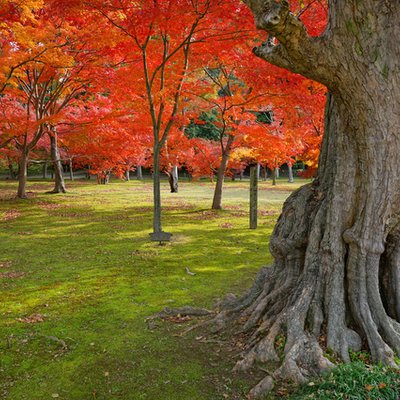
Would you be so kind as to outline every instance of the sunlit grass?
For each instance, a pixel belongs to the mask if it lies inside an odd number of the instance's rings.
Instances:
[[[207,182],[181,183],[179,194],[169,194],[167,185],[163,184],[163,227],[174,235],[171,243],[161,246],[148,240],[152,225],[151,212],[151,182],[114,182],[104,186],[88,181],[70,183],[67,195],[50,196],[43,193],[51,187],[50,182],[30,182],[28,189],[32,193],[27,201],[12,199],[16,183],[0,183],[0,316],[0,398],[12,400],[37,400],[56,398],[70,400],[103,399],[200,400],[229,399],[243,399],[248,384],[231,378],[232,360],[212,352],[207,346],[195,346],[192,340],[172,336],[177,328],[163,325],[157,330],[148,330],[144,318],[166,306],[193,305],[211,308],[214,299],[228,292],[240,293],[248,287],[259,268],[269,262],[268,241],[284,199],[303,182],[288,185],[282,181],[275,190],[268,181],[260,184],[260,213],[259,230],[248,230],[248,182],[227,182],[223,201],[226,208],[220,212],[210,212],[213,186]],[[192,277],[185,272],[186,266],[197,275]],[[36,314],[42,320],[29,324]],[[13,278],[10,273],[22,274]]]

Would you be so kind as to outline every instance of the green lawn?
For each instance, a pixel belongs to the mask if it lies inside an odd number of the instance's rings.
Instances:
[[[285,198],[303,182],[289,185],[281,181],[275,190],[268,181],[260,184],[260,213],[259,230],[248,230],[248,182],[228,182],[224,192],[224,211],[210,212],[213,185],[207,182],[181,183],[179,194],[168,194],[167,183],[163,183],[163,228],[173,233],[173,242],[163,247],[148,241],[148,235],[151,231],[151,182],[113,182],[108,185],[97,185],[91,181],[79,181],[69,185],[69,194],[56,196],[43,193],[51,187],[50,182],[34,181],[27,187],[32,193],[27,201],[14,200],[15,183],[0,182],[0,315],[0,398],[12,400],[41,400],[54,398],[72,400],[107,399],[195,400],[244,399],[248,388],[255,383],[230,373],[236,354],[222,354],[218,345],[201,343],[195,340],[196,333],[183,338],[174,336],[187,326],[160,322],[157,329],[149,330],[144,318],[166,306],[194,305],[210,308],[214,299],[228,292],[240,293],[248,287],[260,266],[270,262],[268,239]],[[185,272],[185,266],[197,275],[192,277]]]

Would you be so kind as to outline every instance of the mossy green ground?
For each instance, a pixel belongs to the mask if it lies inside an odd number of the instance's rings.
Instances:
[[[70,183],[67,195],[48,195],[43,192],[51,188],[51,182],[37,181],[29,184],[30,198],[25,201],[11,199],[15,192],[15,183],[0,182],[0,316],[0,398],[15,400],[57,399],[78,400],[95,399],[208,400],[229,398],[242,400],[251,383],[233,377],[230,371],[235,359],[222,355],[211,345],[193,343],[193,337],[181,338],[173,335],[185,327],[162,323],[158,329],[148,330],[144,318],[168,306],[192,305],[210,307],[214,299],[228,292],[240,293],[248,287],[259,268],[270,261],[268,240],[284,200],[300,183],[290,185],[282,183],[274,190],[269,181],[260,184],[260,218],[258,230],[248,230],[248,182],[227,183],[224,194],[225,209],[220,212],[210,212],[213,185],[205,182],[181,183],[179,194],[169,194],[167,184],[163,183],[163,227],[174,234],[172,243],[162,246],[148,241],[152,225],[151,182],[114,182],[104,186],[87,180]],[[192,277],[185,272],[185,266],[197,275]]]
[[[162,247],[147,240],[152,224],[152,182],[113,182],[105,186],[89,181],[70,182],[67,195],[48,195],[44,193],[52,187],[50,182],[36,181],[29,184],[30,198],[24,201],[13,199],[16,183],[0,182],[0,400],[43,400],[50,399],[79,400],[217,400],[221,399],[244,400],[249,389],[259,377],[234,375],[231,370],[240,351],[215,340],[203,340],[201,332],[194,332],[184,337],[178,336],[190,323],[158,322],[156,329],[149,329],[144,318],[166,307],[186,305],[210,307],[215,299],[229,292],[240,293],[249,287],[260,266],[270,263],[268,241],[284,200],[305,181],[289,184],[281,181],[275,189],[270,182],[260,182],[260,205],[259,230],[248,230],[248,182],[227,182],[224,193],[224,211],[210,212],[213,186],[208,182],[181,183],[179,194],[169,194],[166,182],[163,183],[164,229],[174,234],[172,242]],[[346,398],[356,400],[375,399],[396,400],[400,390],[400,380],[397,372],[378,367],[367,367],[357,364],[341,367],[334,373],[311,386],[300,388],[290,399],[340,400]],[[271,399],[289,393],[284,384]],[[186,266],[197,275],[191,276],[185,272]]]

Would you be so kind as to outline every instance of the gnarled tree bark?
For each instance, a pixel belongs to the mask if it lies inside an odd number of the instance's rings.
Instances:
[[[236,366],[239,371],[247,369],[257,362],[277,361],[281,365],[272,375],[274,379],[289,379],[299,383],[333,366],[323,354],[327,347],[344,361],[350,361],[349,350],[358,350],[365,344],[375,361],[394,366],[394,353],[400,353],[400,177],[400,90],[400,42],[392,39],[400,36],[400,2],[380,0],[349,1],[329,0],[329,25],[321,37],[310,37],[300,20],[291,14],[286,1],[244,0],[254,13],[257,26],[279,40],[277,45],[268,44],[255,49],[255,54],[269,62],[323,83],[329,88],[326,109],[325,130],[317,177],[314,182],[299,189],[287,200],[271,238],[270,250],[275,259],[273,266],[261,270],[249,292],[240,299],[226,298],[215,321],[219,330],[236,321],[249,335],[246,352]],[[251,391],[250,398],[258,397],[273,386],[270,375]],[[286,337],[283,359],[279,357],[274,344],[278,334]],[[321,345],[320,337],[327,340]]]

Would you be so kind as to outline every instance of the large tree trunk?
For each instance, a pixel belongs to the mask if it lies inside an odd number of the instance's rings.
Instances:
[[[57,133],[54,127],[52,127],[50,135],[49,133],[50,140],[51,156],[53,163],[55,182],[54,189],[48,193],[55,193],[53,194],[62,193],[66,193],[65,183],[64,181],[62,163],[61,164],[57,140]]]
[[[328,41],[320,49],[318,40],[309,39],[296,18],[287,15],[285,2],[248,0],[248,4],[256,15],[257,25],[275,34],[282,43],[277,48],[255,50],[260,57],[325,83],[330,89],[326,105],[325,130],[317,177],[314,182],[294,192],[286,202],[270,241],[270,250],[275,259],[273,266],[261,270],[251,290],[240,299],[227,298],[221,305],[221,311],[215,320],[220,330],[233,321],[242,325],[248,337],[246,350],[235,369],[246,370],[258,362],[276,361],[280,366],[272,374],[273,378],[304,382],[310,377],[332,367],[332,363],[323,354],[328,347],[345,362],[349,361],[349,350],[368,349],[374,361],[394,366],[394,352],[400,353],[400,174],[400,103],[400,43],[392,38],[400,36],[400,3],[373,0],[340,2],[336,0],[330,2],[330,26],[323,39]],[[269,375],[251,391],[249,398],[256,398],[272,387],[272,379]],[[286,336],[284,352],[279,356],[274,345],[277,335]],[[296,47],[299,43],[305,47],[304,52]],[[314,70],[306,63],[315,62]]]

